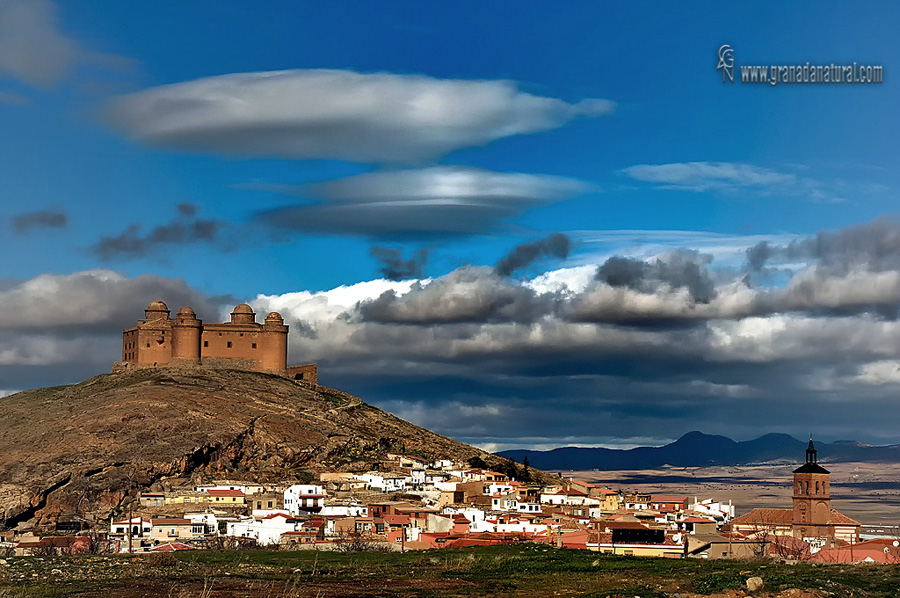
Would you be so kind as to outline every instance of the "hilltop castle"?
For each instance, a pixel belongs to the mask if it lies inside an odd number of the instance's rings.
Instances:
[[[278,311],[267,314],[264,324],[257,323],[253,309],[248,304],[240,304],[231,311],[231,322],[206,324],[199,320],[191,307],[182,307],[172,320],[168,306],[162,301],[151,301],[145,312],[144,319],[138,321],[137,326],[123,330],[122,359],[114,368],[137,368],[184,365],[201,365],[242,369],[273,373],[317,384],[317,366],[313,364],[287,367],[287,341],[289,328]]]

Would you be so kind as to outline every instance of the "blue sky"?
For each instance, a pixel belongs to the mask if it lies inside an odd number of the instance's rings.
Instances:
[[[6,391],[78,380],[104,370],[118,353],[116,331],[131,324],[150,299],[196,303],[213,321],[243,300],[261,311],[279,308],[294,328],[291,361],[320,361],[323,380],[434,429],[486,447],[659,443],[696,428],[743,438],[769,430],[895,443],[896,422],[860,415],[857,403],[888,409],[899,383],[897,208],[896,24],[898,8],[892,3],[761,3],[748,7],[652,2],[552,3],[265,2],[124,3],[0,0],[0,176],[4,180],[0,296],[0,389]],[[721,45],[730,44],[739,65],[861,63],[885,67],[883,85],[757,85],[724,83],[716,66]],[[61,315],[56,323],[21,313],[99,305],[98,313],[77,323]],[[516,247],[513,270],[500,276],[495,264]],[[809,403],[819,406],[813,421],[794,421]],[[763,425],[758,413],[775,408],[779,424]],[[869,331],[853,345],[846,331]]]

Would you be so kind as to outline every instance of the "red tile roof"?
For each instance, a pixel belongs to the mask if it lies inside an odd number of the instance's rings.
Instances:
[[[792,526],[793,514],[792,509],[784,509],[756,508],[748,513],[736,518],[731,521],[732,525],[776,526]]]
[[[210,496],[231,497],[245,497],[244,493],[240,490],[220,489],[211,489],[206,491]]]

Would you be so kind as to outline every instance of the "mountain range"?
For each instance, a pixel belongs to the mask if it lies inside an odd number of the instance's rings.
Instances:
[[[545,470],[627,470],[650,469],[666,466],[689,467],[743,465],[782,461],[801,462],[805,459],[805,451],[808,443],[784,434],[767,434],[750,441],[738,441],[722,436],[693,431],[662,447],[641,447],[625,450],[618,449],[565,447],[544,451],[520,449],[502,451],[495,454],[522,463],[527,457],[529,466]],[[900,445],[875,446],[853,441],[838,441],[830,443],[815,443],[819,459],[823,462],[900,462]]]

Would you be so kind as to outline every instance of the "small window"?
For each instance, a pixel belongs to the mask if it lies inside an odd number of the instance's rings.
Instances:
[[[209,347],[209,341],[204,341],[203,344],[204,347]]]
[[[257,343],[252,343],[252,349],[256,349],[257,347]]]
[[[146,347],[148,348],[150,347],[150,343],[146,343]]]
[[[232,348],[232,343],[233,342],[229,341],[227,343],[227,348]]]
[[[242,337],[245,335],[243,333],[239,333],[239,336]]]

